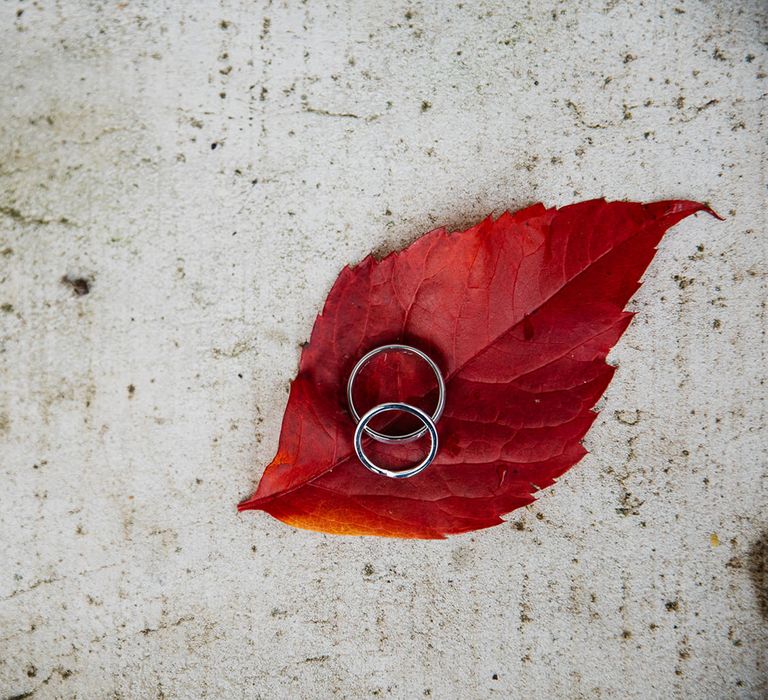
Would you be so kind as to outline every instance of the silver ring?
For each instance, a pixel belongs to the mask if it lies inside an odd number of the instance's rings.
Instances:
[[[436,408],[431,418],[431,422],[435,424],[439,421],[445,406],[446,391],[444,379],[438,366],[427,354],[411,346],[400,344],[390,344],[378,347],[364,355],[355,365],[349,377],[347,385],[347,399],[350,411],[355,422],[360,424],[361,418],[354,404],[352,395],[354,382],[361,368],[376,355],[390,351],[398,351],[416,355],[422,359],[429,365],[436,377],[438,386],[438,400]],[[366,425],[364,428],[367,434],[376,440],[383,443],[392,444],[415,441],[427,433],[429,429],[427,422],[423,420],[425,427],[403,435],[392,436],[381,433]],[[397,404],[411,408],[409,404]]]
[[[412,477],[424,470],[433,462],[438,450],[438,436],[435,424],[428,414],[416,407],[405,403],[392,402],[378,405],[367,412],[358,423],[354,435],[354,448],[358,458],[367,469],[379,475],[399,479]],[[378,466],[370,460],[363,450],[362,443],[363,434],[369,421],[377,415],[392,411],[402,411],[415,416],[421,420],[425,426],[424,430],[429,433],[431,442],[429,451],[425,459],[418,464],[408,469],[400,471],[391,471]]]

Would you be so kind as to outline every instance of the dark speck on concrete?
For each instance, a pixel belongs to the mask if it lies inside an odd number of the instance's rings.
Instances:
[[[751,548],[749,552],[749,572],[755,591],[759,610],[763,618],[768,622],[768,531],[764,531]]]
[[[88,280],[80,277],[75,278],[65,275],[61,279],[61,283],[70,287],[76,296],[82,296],[87,295],[90,291],[90,284]]]
[[[428,101],[424,100],[421,104],[421,111],[424,112],[428,111],[430,108],[431,110],[432,104]]]
[[[135,393],[136,387],[132,383],[128,385],[127,389],[129,398],[133,397]]]

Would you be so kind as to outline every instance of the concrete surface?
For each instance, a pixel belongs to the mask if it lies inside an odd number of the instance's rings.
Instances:
[[[489,698],[761,698],[768,694],[768,507],[765,483],[766,116],[768,11],[762,2],[348,2],[25,2],[0,5],[0,564],[0,696],[46,698]],[[689,219],[669,234],[631,307],[641,313],[611,357],[621,366],[587,441],[592,456],[504,526],[438,543],[341,538],[293,530],[263,514],[234,512],[275,450],[287,387],[317,311],[340,268],[374,250],[396,249],[437,224],[460,228],[487,214],[532,203],[561,204],[602,195],[616,199],[694,198],[710,202],[727,220]]]

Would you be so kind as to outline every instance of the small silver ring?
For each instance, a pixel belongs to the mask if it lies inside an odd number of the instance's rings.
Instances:
[[[363,366],[375,356],[384,352],[397,351],[415,355],[425,361],[432,370],[436,378],[438,386],[438,403],[430,420],[434,425],[439,421],[445,406],[446,392],[444,378],[437,364],[425,353],[411,346],[400,344],[390,344],[378,347],[365,354],[355,365],[349,377],[347,385],[347,399],[350,411],[354,420],[359,425],[361,418],[355,406],[353,399],[353,388],[354,382]],[[364,428],[367,434],[376,440],[383,443],[392,444],[415,441],[428,432],[428,425],[425,421],[425,427],[403,435],[388,435],[381,433],[366,425]]]
[[[438,436],[435,423],[426,412],[412,405],[396,402],[379,404],[367,412],[357,424],[354,435],[354,449],[361,463],[369,470],[379,475],[399,479],[408,478],[416,475],[428,467],[435,458],[438,450]],[[362,445],[363,434],[369,421],[377,415],[391,411],[402,411],[415,416],[421,420],[425,426],[424,430],[429,433],[431,442],[429,452],[423,461],[414,466],[402,471],[393,471],[380,467],[371,461],[364,451]]]

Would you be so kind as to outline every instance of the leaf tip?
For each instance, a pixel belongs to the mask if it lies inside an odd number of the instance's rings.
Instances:
[[[249,510],[257,509],[253,502],[253,497],[244,500],[238,503],[236,507],[237,512],[243,512]]]
[[[724,220],[707,202],[700,202],[692,200],[663,200],[645,204],[644,207],[653,214],[660,218],[669,216],[673,216],[676,222],[685,217],[702,212],[706,213],[721,221]]]
[[[722,216],[713,209],[708,204],[704,203],[704,207],[701,211],[707,213],[715,218],[720,221],[725,221],[725,217]]]
[[[706,213],[715,218],[721,221],[726,220],[712,208],[708,202],[698,202],[690,200],[684,200],[679,203],[682,205],[689,205],[690,209],[689,214],[696,214],[700,212]]]

